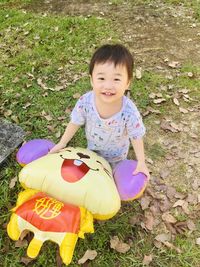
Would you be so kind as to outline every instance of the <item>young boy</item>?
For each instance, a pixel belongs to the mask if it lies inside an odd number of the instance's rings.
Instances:
[[[132,79],[133,69],[133,58],[130,52],[122,45],[117,44],[115,45],[104,45],[96,50],[91,60],[89,67],[90,79],[93,90],[83,95],[77,102],[71,114],[71,120],[67,126],[65,131],[60,141],[51,149],[50,153],[54,153],[64,148],[75,134],[80,126],[85,126],[85,131],[88,145],[88,149],[95,151],[110,162],[112,168],[120,161],[126,159],[131,141],[138,161],[137,167],[133,174],[137,174],[138,172],[142,172],[149,178],[149,172],[145,162],[144,147],[142,138],[145,133],[145,128],[143,124],[142,119],[134,103],[128,98],[124,94],[128,88]]]

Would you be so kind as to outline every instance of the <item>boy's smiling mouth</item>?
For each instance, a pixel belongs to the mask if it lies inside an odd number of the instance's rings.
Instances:
[[[107,92],[102,92],[103,95],[107,96],[111,96],[115,95],[115,93]]]

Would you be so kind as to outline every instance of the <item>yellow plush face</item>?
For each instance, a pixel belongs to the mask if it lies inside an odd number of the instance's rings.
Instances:
[[[49,154],[30,163],[23,168],[19,175],[19,180],[26,188],[30,188],[42,191],[53,197],[54,197],[61,201],[85,207],[87,209],[97,218],[102,219],[109,218],[116,214],[120,207],[120,199],[112,175],[112,171],[110,166],[106,160],[99,156],[97,154],[86,149],[69,147],[59,153],[53,154]]]

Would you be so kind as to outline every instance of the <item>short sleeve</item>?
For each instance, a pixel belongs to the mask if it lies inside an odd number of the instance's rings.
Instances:
[[[81,126],[85,124],[85,119],[86,121],[85,116],[86,118],[85,113],[85,108],[84,97],[82,96],[77,102],[74,108],[71,113],[71,122],[78,125],[82,125]]]
[[[129,113],[126,126],[127,127],[127,131],[129,138],[133,139],[137,139],[142,138],[145,134],[146,130],[142,120],[142,118],[136,106],[133,103],[132,108],[129,112]]]

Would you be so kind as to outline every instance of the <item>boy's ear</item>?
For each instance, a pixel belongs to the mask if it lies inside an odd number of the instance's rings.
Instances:
[[[127,89],[128,89],[132,81],[132,79],[129,79],[127,85]]]

